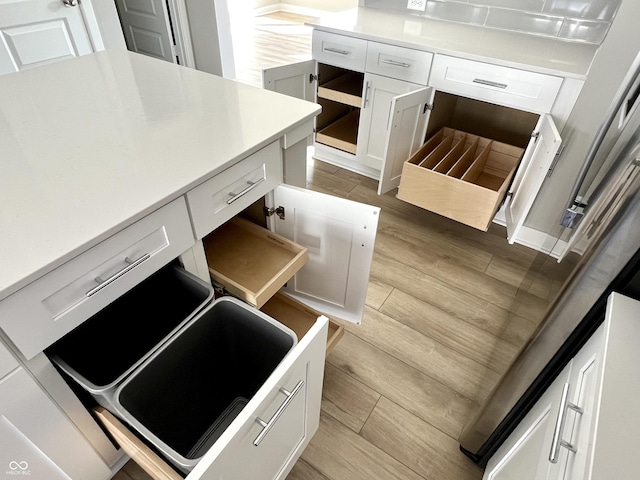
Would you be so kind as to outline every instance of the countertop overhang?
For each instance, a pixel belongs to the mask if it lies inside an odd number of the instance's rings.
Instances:
[[[0,199],[0,300],[160,207],[179,197],[192,188],[281,137],[284,133],[312,120],[321,110],[317,105],[126,51],[115,50],[96,53],[0,77]]]

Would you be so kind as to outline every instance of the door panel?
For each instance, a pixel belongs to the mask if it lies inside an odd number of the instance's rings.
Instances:
[[[38,0],[17,1],[13,0],[1,0],[0,5],[0,74],[19,71],[55,61],[94,52],[87,27],[84,22],[80,6],[66,7],[61,0],[45,2]]]
[[[316,88],[315,84],[311,79],[316,72],[316,62],[312,60],[263,70],[263,88],[272,91],[296,98],[313,102],[317,99],[315,94]]]
[[[128,49],[135,52],[157,58],[174,63],[178,63],[173,48],[174,44],[167,7],[165,0],[116,0],[124,34]]]
[[[541,116],[535,130],[538,135],[531,138],[512,184],[505,208],[508,242],[513,244],[539,191],[557,152],[561,144],[561,138],[550,115],[546,114]]]
[[[388,133],[387,144],[382,166],[380,179],[378,187],[378,194],[381,195],[399,186],[404,162],[410,158],[424,143],[430,112],[428,105],[432,102],[434,93],[432,88],[424,88],[396,97],[392,101],[391,112],[390,129]]]
[[[361,111],[357,142],[358,147],[357,156],[357,161],[371,168],[382,169],[388,145],[388,139],[391,129],[391,121],[393,102],[394,98],[400,95],[425,88],[423,86],[404,81],[367,73],[365,77],[365,97]]]
[[[379,214],[379,208],[291,186],[281,185],[274,192],[274,205],[285,207],[285,219],[275,218],[273,227],[276,233],[308,248],[309,261],[284,288],[285,293],[316,310],[332,316],[356,323],[361,323],[367,289]]]

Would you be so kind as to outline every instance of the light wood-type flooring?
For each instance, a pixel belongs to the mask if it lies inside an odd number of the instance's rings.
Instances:
[[[572,267],[519,245],[508,245],[504,228],[494,225],[483,233],[397,200],[392,194],[377,196],[375,181],[316,160],[309,160],[308,188],[382,207],[364,316],[362,326],[346,325],[345,335],[327,359],[320,428],[287,479],[292,480],[478,480],[483,472],[460,452],[457,438],[463,426],[536,327]],[[257,82],[259,50],[257,46],[255,61],[247,61],[246,68],[237,60],[239,81]],[[131,461],[114,478],[118,480],[140,480],[149,478]],[[273,16],[282,32],[282,22],[298,20],[288,15]],[[308,55],[310,37],[290,41],[298,45],[305,42]],[[267,25],[272,20],[260,19],[259,25]],[[309,37],[308,33],[295,32],[296,36]],[[255,40],[263,36],[258,27]]]

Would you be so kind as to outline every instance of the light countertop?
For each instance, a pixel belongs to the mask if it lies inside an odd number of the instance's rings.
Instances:
[[[0,192],[2,205],[0,215],[0,299],[183,194],[195,186],[280,137],[284,132],[308,122],[320,111],[317,105],[124,51],[106,51],[0,77]]]
[[[351,36],[368,40],[391,43],[410,48],[418,49],[506,66],[521,68],[531,71],[581,79],[586,77],[597,50],[597,45],[568,41],[550,37],[513,32],[486,27],[433,19],[417,15],[361,7],[325,16],[308,24],[319,30]]]

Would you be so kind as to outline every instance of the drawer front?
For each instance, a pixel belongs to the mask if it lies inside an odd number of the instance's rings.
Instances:
[[[367,47],[367,41],[365,40],[314,30],[312,40],[312,58],[318,62],[344,68],[355,71],[361,72],[365,72],[365,67]]]
[[[367,47],[366,64],[366,71],[372,73],[424,85],[428,85],[429,74],[433,57],[432,53],[384,44],[373,42],[369,42]]]
[[[194,245],[194,240],[185,200],[181,197],[114,235],[3,300],[0,304],[0,326],[26,358],[31,358],[103,308],[135,285]]]
[[[276,141],[188,192],[186,196],[193,224],[193,228],[197,239],[201,239],[270,191],[282,182],[282,167],[281,152],[278,141]]]
[[[537,113],[549,113],[554,103],[563,80],[561,77],[529,72],[507,67],[499,66],[441,55],[435,55],[429,83],[438,90]]]
[[[287,356],[243,410],[187,477],[188,480],[210,478],[255,480],[284,479],[318,427],[328,323],[326,317],[321,317]],[[297,386],[297,393],[290,399],[282,390],[292,393]],[[264,427],[260,421],[271,426]]]
[[[0,378],[4,377],[8,373],[18,367],[19,365],[17,361],[11,353],[6,346],[0,343]]]

